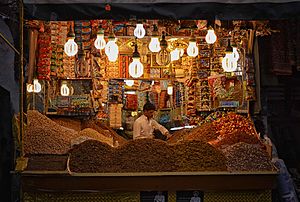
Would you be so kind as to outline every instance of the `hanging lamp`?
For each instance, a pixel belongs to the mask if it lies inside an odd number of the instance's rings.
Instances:
[[[165,66],[169,64],[171,60],[171,57],[169,51],[167,50],[168,46],[168,44],[165,38],[165,32],[162,32],[162,38],[160,42],[160,45],[161,49],[156,56],[156,60],[157,64],[162,65],[160,66]]]
[[[70,94],[70,90],[68,86],[67,87],[67,82],[66,81],[62,81],[62,84],[60,90],[62,96],[69,96]]]
[[[129,72],[130,76],[134,77],[132,78],[137,78],[143,75],[144,68],[142,63],[140,61],[140,55],[138,51],[137,44],[138,43],[135,43],[135,47],[132,57],[133,61],[130,63],[129,68]]]
[[[197,46],[196,39],[194,35],[194,32],[192,31],[191,37],[189,41],[189,46],[188,44],[187,52],[188,56],[192,57],[196,57],[198,55],[199,51],[198,47]]]
[[[211,26],[209,26],[207,32],[206,37],[205,35],[205,39],[208,44],[212,44],[216,42],[217,38],[217,37],[214,30]]]
[[[69,31],[67,35],[67,37],[68,41],[65,43],[64,48],[64,52],[69,56],[75,56],[77,54],[78,50],[78,46],[76,42],[74,41],[75,39],[75,35],[71,24],[70,23]]]
[[[225,56],[222,60],[222,67],[225,72],[232,72],[236,71],[237,67],[237,60],[236,62],[233,58],[233,49],[230,44],[230,39],[228,39],[228,44],[225,51]]]
[[[159,40],[158,31],[157,25],[153,25],[153,30],[151,39],[149,45],[149,50],[152,52],[156,53],[160,51],[161,49]]]
[[[104,31],[102,27],[100,26],[102,25],[100,25],[97,32],[97,37],[94,43],[94,45],[97,49],[101,50],[105,48],[106,44],[106,42],[104,38]]]

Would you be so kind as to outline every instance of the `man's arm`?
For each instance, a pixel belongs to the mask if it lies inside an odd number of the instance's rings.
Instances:
[[[163,126],[156,121],[154,120],[152,120],[152,121],[154,128],[155,129],[159,130],[163,135],[167,136],[168,139],[170,136],[169,131]]]
[[[135,121],[133,127],[133,139],[137,139],[140,135],[141,129],[140,123],[137,121]]]

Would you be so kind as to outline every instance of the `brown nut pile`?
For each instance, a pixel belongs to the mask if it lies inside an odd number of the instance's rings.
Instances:
[[[226,159],[222,152],[218,150],[209,144],[202,141],[198,141],[194,140],[195,141],[183,141],[173,146],[174,148],[176,161],[177,171],[227,171],[226,163]]]
[[[59,117],[61,118],[51,118],[51,120],[62,126],[64,126],[64,127],[72,129],[76,131],[80,131],[81,129],[81,120],[72,118],[65,118]]]
[[[119,135],[113,130],[110,128],[103,125],[103,124],[96,120],[84,120],[82,123],[82,129],[89,128],[91,128],[97,131],[107,137],[112,137],[114,141],[117,141],[119,145],[122,145],[126,143],[127,141],[126,139]]]
[[[112,137],[108,137],[100,133],[93,129],[89,128],[86,128],[82,130],[78,133],[78,138],[82,137],[86,137],[92,139],[97,140],[101,142],[109,144],[111,146],[113,146],[113,139]]]
[[[191,131],[186,138],[188,140],[200,140],[206,142],[214,140],[218,137],[218,134],[216,133],[216,129],[214,125],[211,123],[203,123],[202,125],[198,127],[191,130]]]
[[[172,133],[171,137],[166,141],[171,144],[176,143],[180,141],[185,140],[188,135],[191,131],[190,129],[181,129],[183,130],[179,130],[173,133]]]
[[[96,140],[88,140],[78,145],[74,146],[70,152],[69,169],[73,172],[87,172],[96,173],[111,172],[115,170],[114,163],[113,164],[114,157],[113,152],[113,148],[105,143],[100,142]]]
[[[30,110],[27,115],[28,123],[24,136],[23,140],[24,144],[24,152],[27,154],[66,154],[70,148],[71,145],[70,142],[71,139],[76,138],[76,134],[77,132],[73,130],[59,125],[50,119],[45,116],[34,110]]]
[[[274,170],[274,167],[268,155],[268,153],[255,145],[245,143],[241,142],[230,146],[223,150],[223,152],[227,159],[227,166],[229,171],[270,171]]]
[[[201,141],[184,141],[177,144],[171,145],[166,144],[164,141],[152,139],[139,139],[128,141],[126,144],[116,148],[113,148],[104,143],[93,140],[88,140],[76,146],[70,152],[70,170],[74,172],[152,172],[200,171],[226,171],[226,159],[222,152],[216,149],[208,144]]]
[[[132,140],[120,147],[116,148],[115,157],[116,162],[118,170],[118,172],[149,172],[172,171],[176,170],[175,163],[174,152],[171,147],[167,145],[165,141],[154,139],[138,139],[136,140]]]

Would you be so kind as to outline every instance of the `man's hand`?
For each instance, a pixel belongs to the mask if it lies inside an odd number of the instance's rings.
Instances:
[[[167,131],[164,135],[168,138],[167,139],[171,138],[173,136],[168,132]]]

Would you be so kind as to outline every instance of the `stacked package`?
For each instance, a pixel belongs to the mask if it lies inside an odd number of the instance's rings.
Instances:
[[[50,72],[51,56],[52,50],[51,43],[51,39],[50,26],[47,24],[45,24],[45,28],[44,32],[39,34],[38,39],[38,56],[37,67],[38,79],[41,80],[49,80],[50,78]]]
[[[120,128],[122,125],[122,109],[123,105],[121,104],[111,104],[109,107],[109,119],[110,127],[113,128]]]

